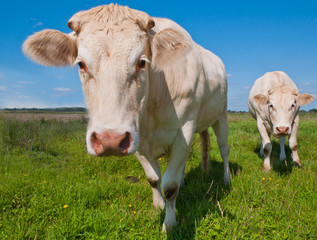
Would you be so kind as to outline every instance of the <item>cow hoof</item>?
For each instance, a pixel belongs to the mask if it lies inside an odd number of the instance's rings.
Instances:
[[[263,166],[263,167],[262,171],[265,172],[269,172],[270,171],[270,167],[266,166]]]
[[[227,186],[231,183],[230,179],[230,175],[225,175],[224,178],[224,185]]]
[[[164,210],[165,206],[165,200],[164,202],[163,198],[162,198],[158,200],[154,202],[153,201],[153,206],[155,209],[159,209]]]
[[[170,232],[173,228],[175,225],[176,227],[176,222],[171,224],[167,224],[165,221],[163,224],[162,231],[166,233],[166,232]]]
[[[280,155],[280,159],[279,157],[280,161],[282,161],[286,160],[286,155]]]
[[[302,164],[299,162],[293,161],[294,166],[300,168],[302,167]]]

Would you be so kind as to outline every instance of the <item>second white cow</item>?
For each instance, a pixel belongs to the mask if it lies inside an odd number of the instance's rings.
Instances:
[[[279,71],[269,72],[256,80],[250,92],[248,103],[249,110],[253,118],[257,120],[257,125],[261,138],[260,156],[264,156],[264,162],[263,171],[270,171],[270,156],[272,148],[272,145],[270,141],[270,135],[272,134],[279,139],[280,147],[280,160],[286,160],[285,149],[285,142],[286,136],[289,136],[289,145],[292,151],[292,156],[294,165],[300,167],[302,166],[297,151],[297,134],[299,123],[299,116],[298,114],[300,105],[305,105],[312,101],[313,97],[309,94],[299,94],[298,90],[294,82],[283,72]]]
[[[203,157],[207,160],[209,145],[208,127],[212,126],[216,135],[220,151],[224,162],[225,182],[230,182],[228,161],[229,149],[227,141],[228,137],[227,112],[227,81],[225,68],[221,60],[214,54],[195,43],[184,29],[171,20],[151,17],[147,13],[116,5],[111,4],[76,13],[69,21],[68,26],[74,31],[68,35],[56,30],[45,30],[29,37],[23,45],[24,53],[39,63],[50,66],[64,66],[78,64],[80,77],[89,112],[89,121],[86,140],[88,153],[100,156],[135,154],[142,165],[152,188],[154,207],[167,208],[162,230],[169,230],[176,224],[175,207],[176,200],[183,177],[184,170],[195,132],[200,133],[203,144]],[[162,187],[166,200],[166,206],[161,191],[161,175],[158,158],[168,152],[170,153],[170,159],[162,180]]]

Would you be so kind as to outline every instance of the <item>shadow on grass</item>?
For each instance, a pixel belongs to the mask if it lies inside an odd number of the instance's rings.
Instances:
[[[281,175],[287,175],[291,173],[293,169],[294,166],[293,161],[291,157],[291,150],[288,145],[289,144],[285,144],[285,148],[286,160],[283,161],[279,160],[280,152],[280,144],[275,139],[271,141],[272,145],[272,150],[270,158],[270,162],[272,170],[280,174]],[[254,149],[254,153],[258,154],[259,156],[260,148],[260,144]],[[263,160],[263,157],[260,158]]]
[[[168,233],[168,239],[194,239],[196,234],[196,229],[200,224],[201,220],[210,214],[217,213],[217,215],[227,217],[233,220],[234,216],[226,212],[222,213],[223,210],[218,202],[230,193],[230,186],[225,186],[223,177],[224,173],[223,163],[215,160],[210,161],[208,176],[203,173],[200,165],[185,174],[185,184],[181,187],[176,203],[177,221],[177,225],[172,232]],[[230,163],[231,178],[237,174],[237,172],[242,170],[241,166],[235,163]],[[161,211],[161,223],[163,223],[165,215],[165,211]]]

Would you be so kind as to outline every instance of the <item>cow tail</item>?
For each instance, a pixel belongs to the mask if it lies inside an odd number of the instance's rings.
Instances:
[[[208,174],[209,170],[209,158],[210,138],[209,134],[208,129],[207,129],[200,133],[201,144],[202,154],[202,161],[201,163],[203,172],[206,174]]]

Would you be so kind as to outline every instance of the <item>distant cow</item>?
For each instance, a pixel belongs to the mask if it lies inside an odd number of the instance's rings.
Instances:
[[[269,72],[256,80],[250,92],[248,104],[249,110],[253,118],[257,120],[257,125],[261,138],[260,156],[264,156],[264,162],[263,171],[270,171],[270,157],[272,146],[270,140],[270,135],[272,134],[279,139],[280,147],[280,160],[285,160],[286,158],[284,145],[286,136],[289,136],[289,145],[292,151],[292,156],[294,165],[300,167],[302,166],[297,151],[297,133],[299,122],[299,116],[298,114],[300,105],[305,105],[312,101],[313,97],[309,94],[299,94],[298,90],[294,82],[283,72],[277,71],[273,72]]]
[[[56,30],[45,30],[28,37],[23,46],[23,52],[38,63],[49,66],[62,66],[78,64],[80,77],[89,112],[89,122],[86,138],[88,153],[100,156],[117,155],[121,156],[135,154],[143,167],[153,192],[153,206],[164,209],[165,203],[161,191],[161,175],[158,158],[169,151],[170,159],[162,180],[162,187],[166,200],[166,215],[163,225],[163,230],[171,229],[176,223],[175,203],[183,177],[185,167],[195,132],[200,133],[202,141],[204,163],[206,164],[209,147],[209,135],[207,129],[209,125],[213,127],[224,164],[224,180],[226,184],[230,180],[228,162],[229,148],[227,142],[228,136],[227,113],[227,82],[225,68],[221,60],[212,53],[195,43],[184,29],[171,20],[151,17],[143,12],[112,4],[105,6],[101,6],[77,13],[69,20],[68,26],[74,31],[68,35]]]

